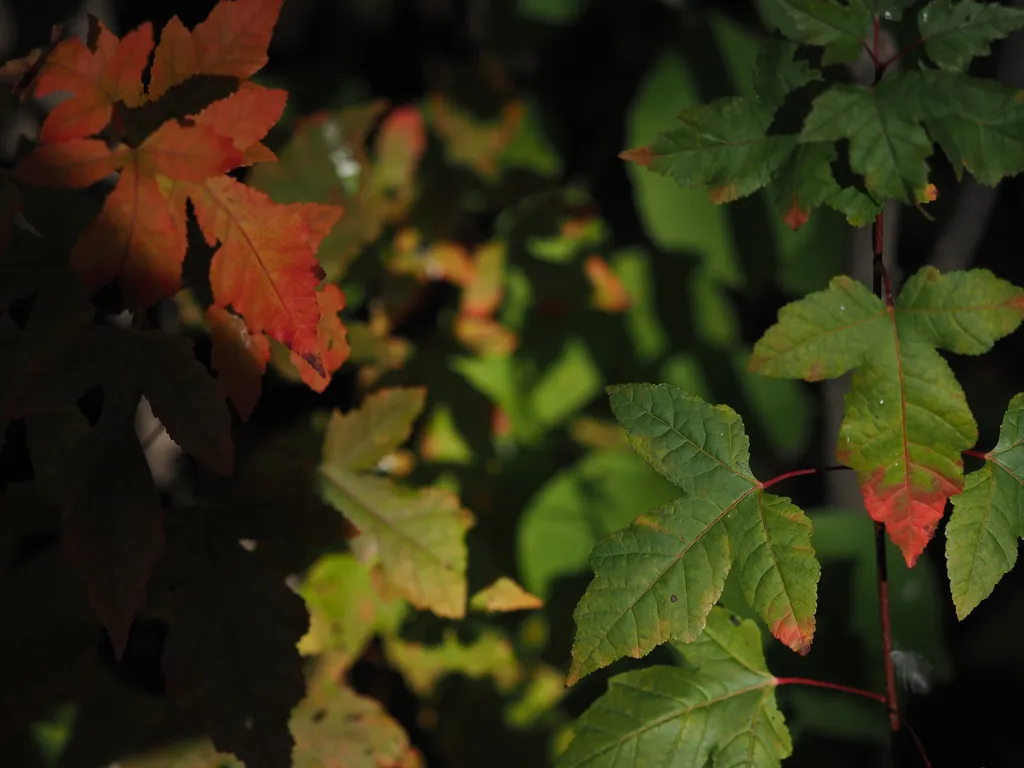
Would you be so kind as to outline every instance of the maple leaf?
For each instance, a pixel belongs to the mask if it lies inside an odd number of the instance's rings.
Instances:
[[[185,227],[174,219],[160,186],[160,177],[177,178],[183,181],[200,181],[227,171],[241,161],[241,155],[228,140],[198,126],[187,127],[172,121],[163,125],[136,149],[121,147],[111,152],[111,162],[124,168],[115,188],[105,199],[100,215],[83,231],[72,252],[71,263],[91,291],[117,279],[129,307],[140,310],[177,292],[181,280],[181,269],[187,245]],[[42,145],[15,170],[24,175],[31,173],[37,153],[45,157],[54,150]]]
[[[990,42],[1003,38],[1024,25],[1024,10],[1008,7],[1000,3],[979,3],[972,0],[934,0],[921,9],[918,16],[918,25],[927,55],[941,68],[954,71],[963,71],[974,57],[990,54]]]
[[[168,555],[160,582],[175,587],[162,596],[169,630],[161,664],[170,695],[177,704],[201,717],[218,750],[236,754],[248,768],[286,768],[292,765],[293,740],[288,727],[289,714],[305,693],[305,682],[296,645],[309,627],[302,599],[286,586],[284,577],[259,546],[252,550],[242,547],[240,517],[250,510],[201,507],[176,509],[167,516]]]
[[[990,595],[1001,578],[1013,568],[1017,558],[1018,546],[1017,541],[1024,533],[1024,424],[1024,394],[1018,394],[1010,402],[1003,419],[997,445],[986,454],[984,467],[966,476],[963,493],[953,499],[953,510],[946,528],[946,560],[952,595],[958,618],[962,620],[983,600]]]
[[[71,262],[91,290],[116,280],[130,309],[139,311],[175,293],[181,283],[181,266],[187,248],[185,202],[190,197],[209,245],[221,244],[210,270],[216,305],[234,308],[245,320],[251,334],[266,333],[286,345],[322,378],[326,376],[318,336],[321,314],[316,290],[323,276],[315,257],[316,249],[340,217],[340,209],[323,206],[275,206],[266,197],[221,175],[235,168],[276,159],[260,141],[281,116],[287,94],[243,81],[266,64],[266,52],[282,0],[221,1],[193,31],[188,31],[175,16],[165,28],[155,51],[148,92],[143,94],[142,75],[152,48],[152,27],[147,24],[119,40],[98,23],[94,51],[76,38],[60,43],[43,62],[36,85],[38,95],[67,89],[73,96],[52,112],[41,136],[42,145],[18,164],[16,175],[35,184],[85,187],[116,170],[123,169],[98,218],[84,231],[74,248]],[[169,119],[133,148],[118,144],[110,150],[99,140],[84,138],[106,127],[116,103],[134,107],[157,98],[194,75],[220,75],[242,79],[234,92],[189,116],[187,126]]]
[[[982,269],[944,274],[926,266],[909,279],[892,305],[873,295],[864,285],[845,276],[833,279],[828,288],[782,308],[778,320],[755,345],[749,363],[750,370],[769,376],[817,381],[855,371],[836,448],[838,458],[857,472],[868,513],[874,520],[884,523],[892,541],[901,548],[908,566],[912,566],[932,536],[948,499],[963,489],[962,454],[977,440],[977,428],[958,381],[936,349],[974,355],[987,351],[999,339],[1016,329],[1024,316],[1024,291]]]
[[[750,472],[748,442],[739,416],[727,406],[713,406],[668,385],[634,384],[610,387],[611,408],[626,431],[632,446],[651,466],[683,490],[683,496],[638,517],[631,526],[614,533],[594,547],[590,560],[595,576],[574,611],[577,628],[567,685],[623,656],[642,657],[667,640],[695,641],[702,633],[709,612],[719,597],[735,559],[741,589],[749,604],[763,617],[773,635],[801,655],[809,651],[814,633],[817,584],[820,571],[811,543],[811,522],[788,498],[768,494]]]
[[[261,394],[261,380],[271,353],[269,343],[265,336],[250,334],[241,318],[217,306],[207,308],[206,321],[212,340],[211,364],[218,377],[218,381],[243,422],[248,420]]]
[[[821,73],[796,57],[798,46],[772,38],[759,49],[754,78],[757,99],[734,97],[688,108],[678,116],[685,126],[660,135],[652,145],[626,152],[619,156],[674,179],[682,187],[709,186],[709,201],[717,204],[733,201],[768,186],[780,216],[794,229],[805,221],[810,209],[824,202],[832,204],[841,189],[833,177],[830,164],[836,157],[834,148],[822,144],[800,148],[794,135],[768,133],[776,112],[790,93],[812,82],[821,80]]]
[[[860,56],[863,41],[871,26],[872,14],[863,2],[841,3],[834,0],[776,0],[774,4],[783,14],[777,19],[781,33],[795,42],[824,47],[823,65],[856,60]]]
[[[296,768],[320,768],[324,766],[335,766],[347,768],[419,768],[424,765],[422,757],[410,743],[402,728],[376,700],[358,694],[349,688],[336,683],[326,675],[321,674],[311,683],[309,695],[294,710],[290,725],[296,744],[292,765]]]
[[[273,152],[260,143],[282,115],[287,101],[287,91],[265,88],[249,81],[243,81],[234,93],[209,105],[199,113],[190,118],[195,125],[206,127],[217,134],[231,139],[235,148],[243,153],[242,165],[277,160]]]
[[[913,191],[923,189],[928,183],[928,158],[932,153],[932,141],[908,104],[906,80],[889,78],[872,88],[856,85],[834,85],[815,99],[800,136],[800,142],[836,141],[849,138],[849,158],[851,169],[863,176],[867,191],[880,198],[894,197],[909,204],[915,203]]]
[[[711,610],[704,633],[691,644],[679,649],[689,663],[689,667],[656,666],[611,677],[607,692],[595,701],[578,720],[573,740],[557,761],[557,768],[625,768],[638,765],[687,766],[729,766],[776,767],[792,753],[792,740],[775,700],[776,680],[767,669],[759,630],[754,623],[716,606]]]
[[[319,324],[322,317],[315,292],[325,275],[314,255],[325,232],[319,224],[324,215],[339,219],[342,209],[314,204],[275,204],[262,192],[224,176],[211,179],[204,184],[176,184],[171,196],[176,220],[184,223],[184,197],[191,199],[201,229],[209,245],[220,243],[210,267],[210,280],[216,305],[226,307],[230,306],[244,317],[250,334],[264,332],[281,342],[316,369],[324,369],[319,357]]]
[[[772,121],[773,112],[759,103],[738,97],[732,97],[685,109],[678,117],[684,126],[659,135],[650,148],[653,157],[648,164],[649,169],[671,178],[684,187],[709,186],[709,201],[717,204],[732,201],[749,195],[768,184],[774,172],[779,168],[796,146],[795,136],[770,136],[766,133]]]
[[[923,71],[908,73],[902,87],[908,94],[903,103],[913,109],[914,116],[922,121],[932,139],[944,150],[959,180],[965,167],[980,183],[994,187],[1002,178],[1020,173],[1024,168],[1024,110],[1019,90],[994,81],[953,72]]]
[[[474,521],[470,513],[460,507],[457,496],[438,488],[412,489],[367,472],[408,439],[414,420],[423,408],[425,392],[417,389],[391,389],[369,396],[360,408],[347,414],[333,413],[327,429],[320,472],[322,492],[326,500],[344,514],[360,532],[350,543],[360,560],[379,559],[386,580],[417,608],[430,610],[441,616],[453,618],[464,616],[466,605],[466,556],[465,533]]]
[[[98,20],[91,17],[90,21],[95,27],[95,51],[91,51],[79,38],[73,37],[58,43],[45,59],[35,81],[35,95],[40,98],[56,92],[69,92],[71,96],[53,108],[40,127],[39,140],[46,143],[82,138],[99,133],[111,120],[114,104],[122,102],[129,106],[137,106],[143,102],[142,75],[153,49],[153,28],[148,22],[119,39]]]
[[[525,610],[532,610],[543,607],[543,601],[538,597],[528,592],[513,580],[507,577],[500,577],[491,584],[478,592],[470,600],[470,609],[492,612],[507,612]]]
[[[172,87],[196,75],[222,75],[245,79],[259,71],[267,62],[267,50],[284,0],[220,0],[207,17],[190,32],[176,16],[172,17],[163,30],[155,52],[147,95],[153,100],[158,99]]]
[[[406,604],[398,600],[386,600],[379,592],[374,583],[378,574],[348,553],[321,556],[307,574],[300,589],[310,615],[310,629],[298,644],[299,651],[304,655],[330,654],[334,670],[342,670],[359,657],[374,634],[395,630],[406,612]]]

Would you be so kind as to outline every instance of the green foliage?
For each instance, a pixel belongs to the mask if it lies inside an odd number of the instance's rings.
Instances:
[[[953,511],[947,527],[946,556],[951,590],[958,617],[963,619],[989,595],[1002,577],[1014,567],[1017,554],[1017,539],[1024,535],[1021,522],[1021,485],[1018,453],[1022,441],[1019,424],[1024,402],[1024,395],[1017,395],[1011,401],[1004,417],[998,443],[985,457],[985,466],[967,476],[963,493],[953,499]]]
[[[379,560],[385,579],[414,606],[456,619],[466,611],[466,563],[465,532],[473,523],[472,515],[460,507],[457,497],[441,489],[408,489],[368,472],[408,439],[412,423],[423,406],[424,392],[407,390],[383,390],[370,397],[359,410],[344,415],[332,414],[325,437],[321,473],[323,498],[346,515],[360,533],[350,542],[360,560]]]
[[[625,655],[641,657],[668,640],[694,641],[703,631],[710,608],[718,601],[734,559],[744,597],[782,642],[804,655],[809,651],[813,636],[819,566],[810,543],[811,523],[787,498],[766,494],[749,469],[749,443],[738,415],[726,406],[713,407],[679,390],[664,386],[629,385],[609,388],[612,408],[634,447],[655,469],[685,491],[682,497],[637,518],[632,525],[601,541],[590,556],[596,576],[576,609],[577,632],[569,683]]]
[[[704,633],[684,650],[687,666],[683,668],[657,666],[612,677],[608,689],[578,721],[575,738],[558,761],[559,768],[574,766],[604,766],[608,768],[649,763],[669,766],[704,765],[710,758],[715,765],[777,766],[793,752],[789,732],[775,701],[775,679],[767,670],[757,625],[717,606],[710,612]]]
[[[782,308],[778,321],[756,345],[749,366],[769,376],[800,377],[813,382],[856,369],[836,447],[838,459],[857,471],[868,512],[877,521],[883,523],[911,567],[933,534],[948,498],[963,489],[961,453],[975,444],[978,430],[957,380],[935,349],[942,347],[961,354],[977,355],[989,350],[995,341],[1017,329],[1024,314],[1024,291],[983,270],[942,274],[927,266],[909,279],[894,303],[872,295],[863,285],[843,276],[834,279],[828,289]]]

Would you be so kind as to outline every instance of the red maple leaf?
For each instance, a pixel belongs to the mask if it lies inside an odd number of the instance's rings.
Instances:
[[[92,291],[115,280],[128,307],[136,312],[176,293],[181,283],[181,268],[187,246],[186,199],[191,199],[202,232],[210,246],[219,246],[211,264],[210,280],[216,305],[242,315],[251,336],[264,333],[290,347],[321,379],[336,365],[322,358],[319,286],[324,276],[315,255],[320,243],[341,216],[341,208],[316,205],[283,205],[223,174],[240,166],[277,159],[260,141],[281,116],[288,95],[244,80],[262,67],[283,0],[220,0],[207,19],[190,32],[175,16],[164,28],[154,54],[147,93],[141,80],[153,46],[152,27],[146,24],[120,40],[97,22],[92,49],[76,38],[60,42],[45,59],[36,82],[37,96],[60,90],[72,94],[47,117],[38,147],[18,164],[15,174],[22,180],[44,185],[86,187],[119,170],[121,175],[97,219],[82,234],[73,251],[72,264]],[[134,146],[86,138],[106,128],[116,110],[121,123],[140,118],[122,108],[153,102],[197,74],[240,78],[236,91],[196,113],[165,122]],[[401,115],[396,132],[410,133],[408,116]]]
[[[60,42],[45,60],[35,83],[35,96],[41,97],[60,91],[69,92],[71,97],[57,105],[45,119],[39,133],[40,142],[48,143],[86,137],[98,133],[109,124],[115,103],[122,102],[130,107],[143,103],[142,75],[153,48],[153,29],[148,22],[118,40],[99,20],[91,19],[96,28],[95,50],[91,50],[78,38],[74,37]]]

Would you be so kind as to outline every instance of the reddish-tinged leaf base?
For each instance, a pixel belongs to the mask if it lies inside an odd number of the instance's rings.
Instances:
[[[901,549],[908,567],[912,567],[934,534],[935,529],[943,515],[947,499],[962,492],[962,488],[939,476],[935,476],[937,486],[929,491],[903,483],[893,486],[883,486],[884,468],[860,485],[867,511],[873,520],[884,524],[891,540]]]

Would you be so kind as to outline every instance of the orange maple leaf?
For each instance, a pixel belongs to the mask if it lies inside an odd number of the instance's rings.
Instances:
[[[142,75],[153,48],[153,29],[148,22],[119,39],[100,22],[92,19],[96,26],[96,46],[93,52],[76,36],[58,43],[42,65],[35,84],[35,96],[41,97],[60,91],[70,92],[72,96],[59,104],[48,114],[40,129],[39,140],[46,143],[86,137],[97,133],[110,124],[114,103],[121,102],[135,107],[144,101]]]
[[[267,195],[223,175],[200,184],[176,184],[171,198],[177,220],[185,221],[184,197],[191,199],[201,229],[209,246],[220,244],[211,264],[210,279],[215,304],[222,307],[230,306],[245,318],[250,334],[265,332],[305,359],[318,371],[324,371],[319,356],[318,328],[321,314],[315,291],[325,275],[314,255],[324,235],[341,216],[341,208],[311,204],[276,205]]]
[[[123,168],[119,182],[105,200],[100,214],[83,232],[72,251],[71,263],[91,291],[117,279],[128,307],[140,310],[178,291],[187,242],[184,224],[174,220],[161,188],[160,179],[175,179],[185,182],[196,182],[231,169],[241,161],[241,154],[228,139],[199,126],[186,126],[170,121],[163,125],[134,150],[123,145],[110,152],[109,165]],[[68,145],[83,146],[82,155],[89,158],[99,142],[78,141],[38,147],[17,169],[21,175],[32,174],[49,155]],[[68,180],[79,181],[105,170],[103,162],[93,157],[88,163],[67,166],[73,170]]]
[[[149,86],[149,99],[158,99],[170,88],[198,74],[230,76],[245,79],[259,71],[267,62],[267,50],[284,0],[222,0],[213,9],[207,18],[190,32],[175,15],[163,29],[154,57]]]
[[[327,282],[317,294],[318,303],[321,311],[321,318],[318,330],[319,356],[325,375],[318,373],[308,362],[293,351],[290,359],[297,369],[303,382],[315,392],[323,392],[330,383],[333,373],[338,370],[348,357],[351,349],[346,337],[346,330],[338,314],[345,308],[344,295],[338,286]]]

